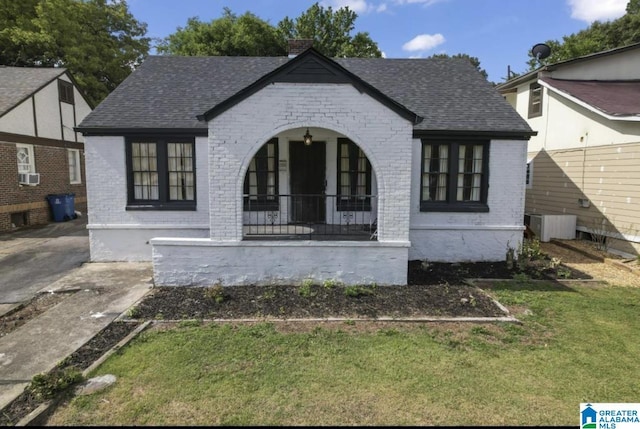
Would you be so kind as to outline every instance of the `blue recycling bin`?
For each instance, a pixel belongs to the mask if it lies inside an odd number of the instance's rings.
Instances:
[[[56,222],[61,222],[70,220],[75,218],[75,194],[51,194],[46,197],[52,210],[53,220]]]

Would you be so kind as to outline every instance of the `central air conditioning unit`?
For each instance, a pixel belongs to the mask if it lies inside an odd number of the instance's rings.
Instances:
[[[541,242],[549,242],[551,238],[564,239],[575,239],[576,233],[576,227],[577,215],[559,215],[537,214],[529,214],[529,227]]]
[[[40,174],[38,173],[19,173],[18,176],[18,180],[20,184],[34,186],[39,184],[40,182]]]

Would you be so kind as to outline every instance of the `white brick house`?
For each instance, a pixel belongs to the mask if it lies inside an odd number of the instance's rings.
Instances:
[[[282,284],[331,279],[349,283],[406,284],[408,260],[457,261],[503,260],[508,247],[515,247],[522,240],[526,146],[532,131],[500,95],[466,61],[444,60],[328,59],[311,48],[294,58],[222,57],[150,57],[78,127],[86,136],[87,188],[92,261],[153,260],[155,285]]]

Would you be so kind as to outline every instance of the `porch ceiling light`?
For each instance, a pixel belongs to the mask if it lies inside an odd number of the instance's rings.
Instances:
[[[308,146],[312,144],[312,135],[309,134],[309,129],[307,129],[306,133],[303,137],[304,140],[304,144]]]

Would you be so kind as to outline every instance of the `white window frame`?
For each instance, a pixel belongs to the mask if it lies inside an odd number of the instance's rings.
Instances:
[[[68,159],[69,172],[70,184],[81,184],[82,182],[81,174],[80,151],[79,149],[67,149]],[[76,161],[74,166],[71,162],[73,158]],[[74,175],[76,179],[74,181]]]
[[[35,166],[35,162],[34,149],[33,145],[27,144],[20,144],[16,143],[16,152],[17,150],[16,157],[21,149],[26,149],[28,158],[28,164],[23,163],[22,164],[18,158],[16,158],[18,169],[18,173],[36,173]],[[25,166],[23,165],[28,165],[28,172],[21,168],[21,166]]]

